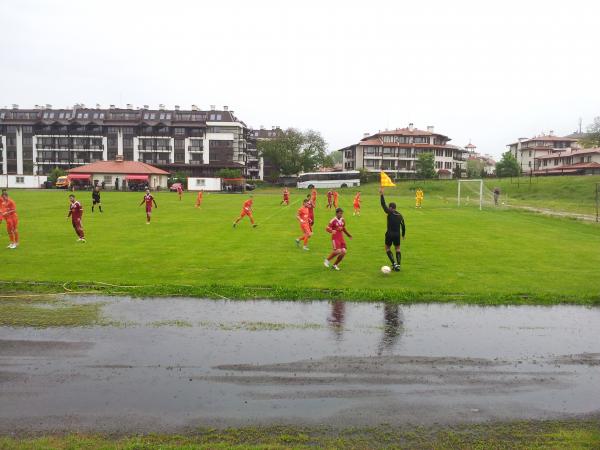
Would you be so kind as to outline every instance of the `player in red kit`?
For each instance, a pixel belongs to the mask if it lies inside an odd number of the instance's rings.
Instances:
[[[153,205],[156,209],[157,208],[157,204],[154,198],[150,193],[150,189],[147,189],[144,197],[142,201],[139,206],[143,205],[145,202],[146,211],[146,215],[147,219],[146,224],[150,224],[151,217]]]
[[[251,195],[250,198],[244,202],[242,210],[239,217],[234,221],[233,226],[235,228],[239,222],[244,218],[242,217],[248,216],[253,227],[256,227],[257,225],[254,220],[253,215],[252,207],[253,203],[253,199]]]
[[[333,205],[336,209],[337,211],[338,205],[338,193],[335,189],[333,192]]]
[[[197,196],[195,207],[200,209],[202,201],[203,197],[203,192],[204,191],[200,190],[197,195]]]
[[[180,183],[176,188],[178,196],[180,201],[182,200],[183,190],[182,186]]]
[[[286,206],[289,205],[289,191],[287,187],[285,187],[283,191],[283,199],[280,203],[280,205],[285,204]]]
[[[310,222],[308,205],[311,201],[309,199],[305,199],[302,207],[298,210],[296,218],[299,222],[303,235],[296,239],[297,246],[299,246],[301,239],[303,242],[303,250],[309,250],[307,245],[309,240],[312,235],[312,230]]]
[[[346,243],[344,238],[344,234],[348,236],[352,240],[352,236],[346,231],[345,222],[343,218],[343,210],[340,208],[336,208],[336,215],[329,223],[326,229],[326,231],[332,234],[332,242],[333,250],[329,256],[324,261],[325,267],[331,267],[335,270],[340,270],[339,265],[345,256],[346,254]],[[329,262],[334,259],[335,257],[336,259],[332,266]]]
[[[69,211],[67,218],[71,217],[72,224],[78,237],[78,241],[85,243],[84,231],[82,226],[82,222],[83,208],[79,201],[76,201],[75,197],[72,193],[69,197],[70,202]]]
[[[309,195],[307,195],[307,199],[306,197],[307,202],[306,206],[308,210],[309,214],[309,223],[311,227],[311,231],[314,224],[314,212],[315,206],[311,199]]]
[[[360,216],[361,201],[360,196],[360,191],[359,191],[354,198],[353,204],[354,210],[354,211],[353,215],[356,216],[356,215]]]
[[[311,192],[311,201],[314,206],[316,206],[317,192],[316,188],[313,187],[312,191]]]
[[[332,198],[333,200],[333,193],[330,189],[327,193],[327,205],[326,207],[330,209],[333,207]]]
[[[18,219],[15,202],[10,198],[5,190],[3,190],[0,201],[0,215],[6,222],[6,227],[10,242],[7,248],[14,249],[19,245],[19,239],[17,227],[18,227]]]

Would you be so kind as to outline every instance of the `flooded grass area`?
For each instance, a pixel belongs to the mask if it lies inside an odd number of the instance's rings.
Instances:
[[[22,308],[37,308],[33,320],[3,324],[0,328],[0,431],[155,432],[189,431],[200,427],[295,426],[368,427],[389,424],[397,426],[453,425],[518,420],[561,420],[598,414],[600,393],[600,308],[576,306],[510,306],[486,307],[446,304],[401,305],[381,303],[251,301],[207,300],[188,298],[138,298],[73,295],[22,303]],[[90,318],[80,324],[53,317],[77,317],[76,311],[86,311]]]

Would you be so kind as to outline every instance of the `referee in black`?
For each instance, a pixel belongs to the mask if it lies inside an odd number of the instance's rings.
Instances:
[[[387,206],[386,206],[383,187],[380,187],[380,195],[381,205],[384,211],[387,215],[387,230],[385,236],[385,245],[386,253],[391,262],[394,271],[400,271],[401,259],[400,238],[405,239],[405,233],[406,229],[403,216],[396,209],[396,204],[392,202]],[[392,244],[395,247],[396,261],[394,261],[394,257],[391,251]]]
[[[101,201],[100,196],[100,188],[97,186],[95,186],[92,192],[92,214],[94,211],[94,206],[97,204],[101,213],[103,212],[102,209]]]

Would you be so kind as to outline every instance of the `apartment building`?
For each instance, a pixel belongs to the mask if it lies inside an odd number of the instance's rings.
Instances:
[[[539,157],[557,154],[572,149],[574,150],[578,148],[576,138],[555,136],[552,130],[548,134],[544,134],[530,138],[520,138],[515,142],[507,145],[508,149],[516,158],[524,174],[539,169],[540,161]]]
[[[279,126],[272,126],[270,130],[260,125],[259,129],[252,129],[249,133],[250,138],[248,142],[249,166],[252,167],[258,167],[260,179],[271,180],[278,175],[277,168],[267,159],[260,157],[257,148],[257,144],[259,141],[270,140],[277,138],[284,132]]]
[[[260,178],[260,170],[256,150],[248,147],[250,129],[226,106],[218,109],[213,105],[207,110],[202,110],[195,105],[185,110],[176,105],[172,110],[160,105],[155,110],[147,105],[136,109],[132,104],[120,109],[113,105],[108,108],[101,108],[99,104],[92,108],[79,104],[70,108],[56,109],[50,105],[38,106],[32,109],[22,109],[15,105],[10,108],[0,109],[0,155],[3,174],[13,174],[25,176],[47,175],[55,168],[68,169],[97,161],[116,160],[118,156],[126,161],[137,161],[151,164],[169,172],[183,172],[196,177],[212,177],[219,169],[226,168],[240,169],[247,178]]]
[[[532,173],[536,175],[596,175],[600,174],[600,148],[576,149],[569,148],[561,151],[539,156],[536,160],[536,169]]]
[[[428,126],[426,130],[417,129],[411,122],[408,127],[391,130],[380,131],[374,134],[367,134],[357,143],[339,150],[343,154],[342,164],[344,170],[366,169],[375,172],[382,170],[389,172],[396,173],[398,177],[412,178],[416,173],[416,161],[421,153],[432,153],[435,158],[435,170],[441,178],[456,177],[464,176],[466,156],[467,151],[459,147],[449,144],[450,138],[442,134],[434,132],[434,126]]]

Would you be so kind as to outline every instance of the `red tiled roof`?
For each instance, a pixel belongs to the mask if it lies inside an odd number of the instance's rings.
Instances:
[[[476,146],[471,143],[470,143],[466,145],[465,148],[476,148]]]
[[[92,163],[68,170],[69,173],[103,173],[152,175],[167,175],[170,173],[163,170],[142,162],[130,161],[97,161],[99,162]]]
[[[583,163],[578,163],[566,165],[559,166],[547,169],[539,169],[534,171],[533,173],[538,173],[542,174],[547,173],[573,173],[579,170],[588,169],[600,169],[600,163],[594,162],[585,162]]]
[[[561,152],[556,152],[552,154],[544,155],[535,158],[538,159],[550,159],[562,157],[567,157],[584,155],[589,154],[600,154],[600,148],[595,148],[583,149],[575,150],[565,149]]]
[[[565,141],[576,142],[578,139],[573,138],[556,136],[552,135],[547,135],[549,136],[538,136],[520,141],[514,142],[507,145],[515,145],[519,143],[519,142],[522,143],[534,141]]]

